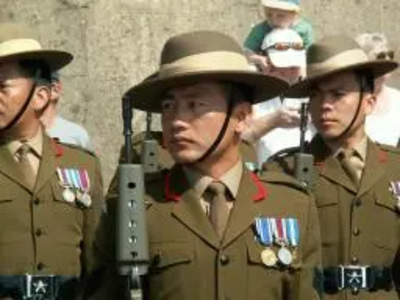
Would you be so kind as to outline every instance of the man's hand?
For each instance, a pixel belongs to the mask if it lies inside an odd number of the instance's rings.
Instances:
[[[292,128],[300,126],[300,115],[298,109],[290,108],[286,108],[284,107],[273,113],[274,115],[274,122],[277,128]]]

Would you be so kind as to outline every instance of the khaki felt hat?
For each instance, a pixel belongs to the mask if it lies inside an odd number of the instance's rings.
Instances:
[[[254,98],[253,104],[273,98],[287,90],[288,84],[283,80],[254,71],[250,67],[242,49],[236,41],[227,35],[213,31],[196,31],[175,36],[169,39],[165,44],[161,54],[160,65],[159,70],[139,84],[128,90],[125,96],[131,99],[134,108],[151,112],[161,112],[161,103],[162,97],[165,91],[173,87],[191,84],[203,80],[212,80],[223,81],[242,84],[247,86],[253,90]]]
[[[363,72],[377,78],[392,71],[398,67],[398,63],[394,61],[382,60],[369,60],[367,55],[354,40],[346,36],[339,35],[327,37],[311,45],[307,52],[307,77],[303,80],[291,86],[285,93],[286,97],[297,98],[303,98],[309,96],[310,90],[317,83],[333,75],[344,72],[352,71]]]
[[[60,69],[72,61],[73,57],[70,53],[64,51],[56,50],[44,49],[37,38],[34,32],[24,25],[13,23],[2,23],[0,26],[0,62],[14,60],[36,60],[45,62],[52,72],[53,71]]]

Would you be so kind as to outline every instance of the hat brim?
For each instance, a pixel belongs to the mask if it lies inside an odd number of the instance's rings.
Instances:
[[[398,67],[398,63],[394,61],[389,61],[376,60],[372,61],[345,66],[347,67],[338,68],[330,70],[315,76],[309,77],[293,85],[285,92],[285,96],[291,98],[304,98],[309,96],[311,88],[320,81],[330,77],[339,73],[350,71],[368,71],[375,78],[377,78],[393,71]]]
[[[205,71],[203,72],[196,72],[162,78],[153,75],[149,77],[150,79],[146,80],[140,84],[128,90],[125,95],[131,99],[132,106],[137,109],[154,113],[161,113],[161,99],[166,90],[178,86],[182,86],[192,84],[201,81],[220,81],[237,83],[246,85],[254,89],[254,95],[253,104],[259,103],[275,97],[283,93],[288,87],[288,83],[278,78],[251,71],[212,71],[214,72]]]
[[[299,12],[300,8],[298,5],[291,3],[280,1],[263,0],[262,3],[264,7],[271,8],[275,9],[288,11]]]
[[[72,61],[73,55],[69,53],[64,51],[54,50],[37,50],[33,51],[20,52],[2,56],[0,56],[0,63],[4,61],[17,60],[36,60],[45,62],[47,64],[51,71],[55,71],[61,69]]]

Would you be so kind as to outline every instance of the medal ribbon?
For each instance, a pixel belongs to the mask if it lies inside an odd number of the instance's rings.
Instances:
[[[255,223],[257,232],[259,236],[260,240],[260,242],[264,245],[268,246],[272,244],[272,233],[270,223],[268,218],[256,218]]]
[[[298,220],[293,218],[289,218],[287,219],[286,220],[286,226],[287,228],[290,245],[294,247],[298,246],[299,240],[299,233]]]

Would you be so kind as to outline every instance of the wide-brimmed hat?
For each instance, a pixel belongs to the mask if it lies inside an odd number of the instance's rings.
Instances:
[[[290,11],[299,12],[300,8],[300,0],[261,0],[262,5],[268,8],[272,8],[277,9]]]
[[[351,71],[363,72],[377,78],[392,71],[398,67],[398,63],[394,61],[384,60],[369,60],[367,55],[354,40],[347,36],[339,35],[327,37],[311,45],[307,52],[307,77],[303,80],[295,84],[288,89],[285,94],[288,97],[299,98],[303,98],[308,96],[312,86],[321,81],[335,74]]]
[[[266,35],[262,43],[261,48],[263,51],[269,58],[271,62],[274,66],[279,68],[296,67],[306,67],[306,52],[303,40],[299,34],[295,31],[291,29],[287,28],[286,29],[276,28]]]
[[[191,84],[203,80],[207,81],[212,80],[237,83],[247,86],[253,90],[253,103],[257,103],[269,99],[273,98],[287,90],[288,84],[283,80],[257,72],[251,69],[242,49],[240,45],[231,37],[221,33],[213,31],[196,31],[175,36],[171,38],[166,42],[162,51],[159,70],[139,84],[128,90],[125,96],[130,98],[134,108],[151,112],[161,112],[161,103],[162,97],[165,91],[173,87]]]
[[[44,49],[36,36],[36,34],[25,25],[13,23],[0,23],[0,62],[11,60],[34,60],[43,61],[52,71],[60,69],[69,63],[74,57],[68,52],[57,50]]]

